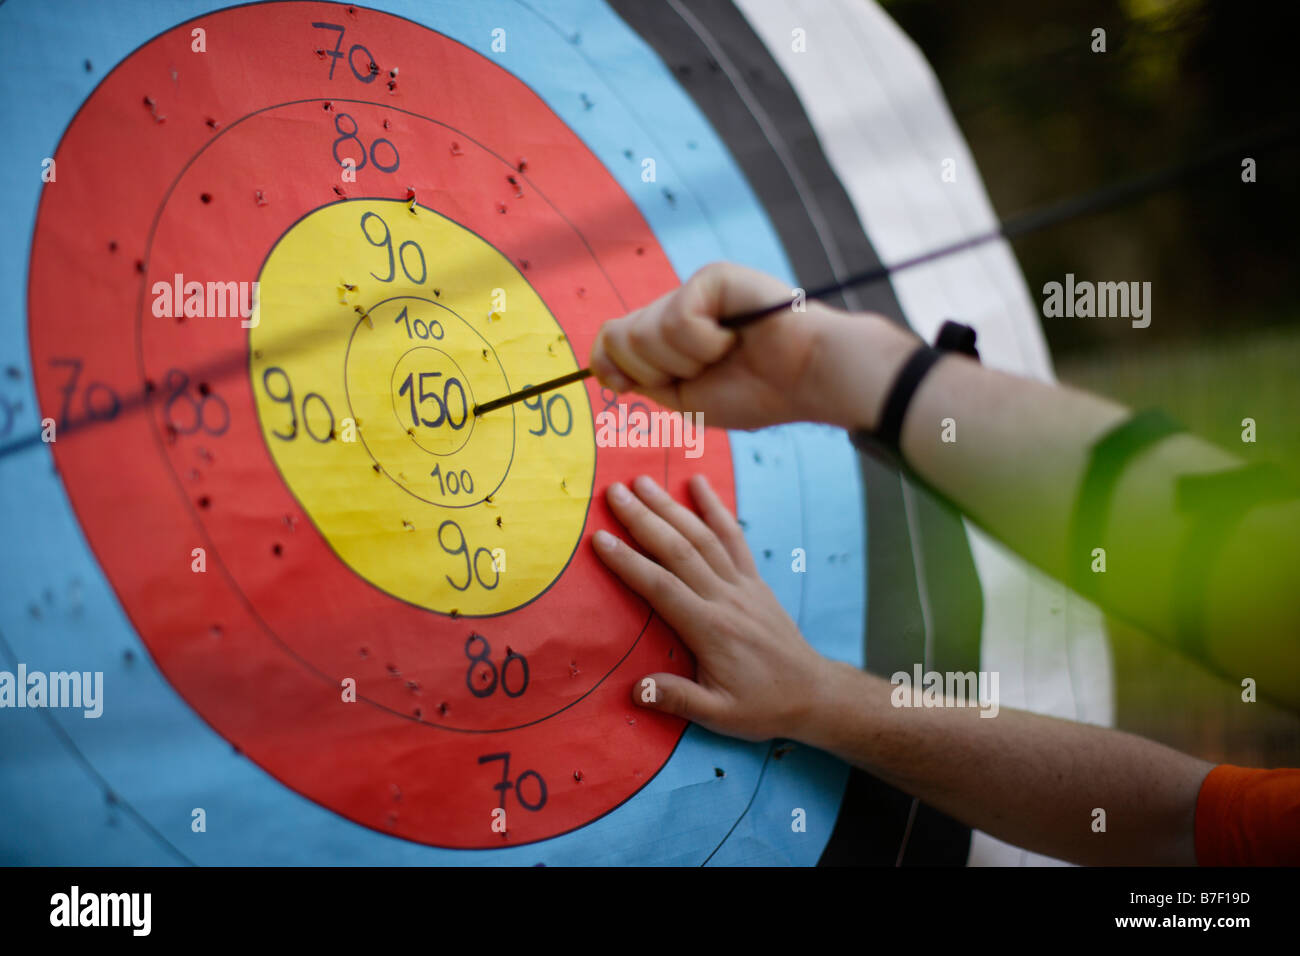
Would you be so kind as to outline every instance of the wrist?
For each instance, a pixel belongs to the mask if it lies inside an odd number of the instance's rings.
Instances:
[[[913,333],[878,316],[846,313],[827,309],[816,315],[811,358],[805,379],[809,393],[804,397],[812,420],[848,429],[876,429],[887,394],[899,370],[921,342]]]
[[[848,663],[821,658],[821,665],[808,706],[786,736],[803,744],[840,755],[850,749],[848,737],[856,723],[860,732],[863,713],[872,706],[873,684],[879,680]],[[881,699],[888,705],[888,684]]]

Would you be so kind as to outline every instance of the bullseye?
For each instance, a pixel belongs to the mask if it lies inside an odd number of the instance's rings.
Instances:
[[[428,453],[442,456],[453,455],[468,442],[473,433],[474,417],[469,414],[473,399],[472,386],[464,372],[446,352],[427,346],[416,346],[403,353],[394,366],[390,387],[394,418],[415,444]],[[421,405],[433,401],[438,412],[433,422],[421,415],[416,402],[417,390],[415,384],[418,375],[420,382]],[[466,473],[465,479],[448,488],[449,494],[474,493],[473,478]],[[437,379],[443,385],[441,399],[436,390],[426,393],[423,389],[425,376]],[[405,415],[409,404],[409,418]],[[426,431],[435,432],[431,437]]]

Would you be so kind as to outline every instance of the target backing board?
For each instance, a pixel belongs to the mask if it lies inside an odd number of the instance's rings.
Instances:
[[[947,241],[992,219],[977,177],[939,193],[905,179],[922,154],[968,155],[919,56],[871,4],[606,0],[387,0],[367,5],[292,0],[225,6],[204,1],[48,4],[11,0],[0,6],[0,105],[16,173],[0,191],[0,276],[20,301],[0,319],[0,671],[103,675],[97,716],[55,706],[0,709],[0,861],[72,864],[813,864],[819,862],[1015,862],[985,839],[865,774],[804,746],[733,741],[631,704],[633,682],[653,670],[691,674],[695,663],[678,637],[594,558],[591,534],[618,526],[603,503],[607,486],[648,473],[683,501],[688,477],[703,472],[738,514],[763,576],[809,640],[826,655],[886,674],[913,666],[1001,669],[1005,703],[1104,721],[1108,693],[1099,633],[1060,632],[1053,592],[924,493],[855,454],[841,431],[804,424],[737,434],[706,428],[699,451],[647,446],[634,429],[598,444],[596,415],[653,406],[584,381],[475,419],[473,405],[583,367],[600,323],[654,299],[712,260],[735,260],[804,288]],[[989,363],[1050,377],[1038,327],[1007,249],[992,247],[835,300],[929,332],[953,310],[945,291],[959,285]],[[829,58],[792,54],[796,27],[815,45],[858,44]],[[832,107],[834,88],[861,91],[845,124]],[[1032,628],[1061,640],[1030,656],[1022,642]],[[879,129],[876,146],[851,138]]]

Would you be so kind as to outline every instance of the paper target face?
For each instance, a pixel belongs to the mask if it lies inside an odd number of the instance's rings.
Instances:
[[[633,706],[634,680],[655,671],[694,673],[683,643],[596,559],[589,542],[596,529],[621,530],[602,502],[608,485],[647,473],[685,502],[688,476],[703,472],[738,515],[764,578],[812,643],[833,658],[863,663],[865,524],[857,461],[842,433],[808,425],[737,434],[706,428],[699,451],[647,446],[636,426],[599,445],[594,418],[603,411],[655,411],[649,403],[581,382],[475,419],[473,405],[583,366],[600,322],[653,300],[709,261],[731,259],[797,282],[786,250],[803,248],[784,223],[792,207],[755,192],[736,157],[751,157],[684,87],[695,81],[661,61],[634,6],[582,0],[560,3],[257,3],[215,10],[200,0],[123,21],[91,3],[61,24],[11,1],[0,16],[28,16],[25,45],[5,38],[11,84],[27,83],[27,60],[52,47],[68,51],[67,77],[43,99],[14,84],[5,95],[59,170],[31,199],[31,231],[1,267],[27,286],[27,309],[0,324],[5,365],[1,474],[25,506],[4,511],[16,547],[0,557],[13,599],[2,607],[4,653],[29,667],[103,672],[104,712],[96,721],[26,710],[7,765],[22,768],[22,792],[48,796],[8,807],[25,837],[1,847],[7,855],[71,863],[815,863],[832,837],[848,770],[809,748],[738,742]],[[58,441],[29,440],[50,420]]]
[[[32,348],[39,400],[66,427],[85,417],[99,423],[54,445],[55,459],[90,545],[163,675],[212,727],[283,784],[356,822],[430,845],[475,849],[535,841],[578,828],[623,803],[654,777],[673,751],[685,724],[632,707],[630,685],[643,672],[691,673],[690,655],[664,624],[601,568],[586,542],[596,528],[617,529],[593,489],[643,472],[679,486],[685,459],[663,447],[596,447],[593,422],[600,386],[580,383],[476,419],[474,404],[579,368],[601,320],[675,283],[662,250],[625,194],[560,120],[502,68],[445,37],[384,14],[295,5],[290,13],[266,4],[205,17],[210,72],[262,76],[250,98],[219,119],[204,114],[201,89],[154,104],[129,103],[192,44],[185,24],[142,46],[97,89],[69,129],[56,159],[73,167],[82,151],[142,152],[143,183],[170,182],[161,204],[75,187],[48,194],[36,226],[31,269]],[[84,223],[82,255],[100,265],[71,276],[47,224],[74,214]],[[698,466],[733,501],[726,434],[714,433]],[[66,309],[60,302],[95,300],[103,283],[131,294],[136,310]],[[91,354],[68,349],[108,323],[110,347]],[[591,230],[592,208],[621,222],[616,239]],[[439,63],[392,80],[379,64]],[[121,408],[143,386],[147,408],[135,415]],[[396,103],[444,103],[435,118]],[[139,268],[119,250],[145,240]],[[505,157],[493,143],[538,144]],[[135,105],[133,123],[113,122],[123,105]]]

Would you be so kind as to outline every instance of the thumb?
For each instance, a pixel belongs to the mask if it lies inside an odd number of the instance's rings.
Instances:
[[[632,694],[634,703],[641,707],[666,713],[696,722],[708,721],[716,708],[712,696],[705,688],[691,680],[670,673],[655,673],[647,676],[633,683]]]

